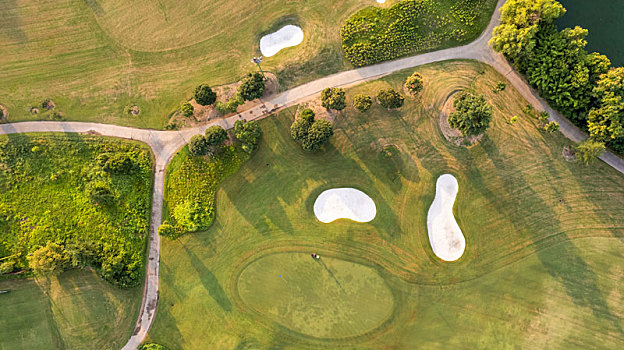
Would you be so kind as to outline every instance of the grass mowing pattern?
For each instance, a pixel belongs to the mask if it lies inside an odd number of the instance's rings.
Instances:
[[[259,1],[253,0],[230,1],[176,0],[71,0],[67,1],[11,0],[0,2],[3,24],[0,28],[0,59],[1,75],[0,103],[8,108],[10,121],[37,120],[48,117],[29,113],[30,107],[40,105],[44,99],[51,98],[67,120],[91,121],[148,128],[163,128],[174,111],[191,96],[194,88],[201,83],[208,83],[212,86],[234,82],[249,72],[258,69],[249,59],[259,55],[259,39],[284,24],[298,24],[304,31],[307,37],[299,47],[286,49],[275,56],[264,60],[262,68],[279,74],[281,89],[349,68],[340,46],[339,27],[349,15],[370,4],[370,0]],[[137,117],[124,113],[124,106],[139,105],[141,112]]]
[[[80,350],[103,349],[121,349],[131,334],[138,315],[142,292],[141,288],[122,289],[115,287],[104,281],[92,271],[71,270],[49,280],[42,279],[36,280],[31,279],[0,281],[0,290],[10,290],[10,293],[0,294],[0,349],[5,350],[65,349]]]
[[[85,250],[86,257],[80,264],[92,264],[111,282],[125,286],[136,285],[141,281],[145,243],[149,228],[151,202],[152,164],[149,147],[134,142],[122,141],[115,139],[74,134],[19,134],[0,137],[0,259],[13,262],[15,270],[28,269],[27,255],[50,240],[66,247],[76,245]],[[89,181],[88,177],[100,168],[99,173],[109,181],[116,196],[111,204],[103,205],[92,202],[83,191]],[[124,172],[102,170],[102,162],[121,155],[131,169]]]
[[[521,348],[621,348],[624,344],[623,322],[624,224],[624,177],[600,162],[591,167],[566,162],[561,156],[562,148],[571,144],[564,136],[542,132],[537,121],[521,112],[526,103],[512,86],[496,94],[491,91],[505,78],[487,66],[473,61],[449,61],[418,67],[427,82],[419,98],[407,98],[403,109],[390,112],[376,105],[363,114],[352,109],[351,97],[361,93],[372,95],[379,89],[400,88],[412,69],[347,90],[347,107],[336,120],[336,133],[324,152],[310,154],[301,150],[289,135],[293,109],[262,121],[263,139],[256,154],[217,190],[217,216],[210,230],[184,236],[175,241],[162,241],[160,300],[157,317],[148,337],[173,349],[281,348],[286,349],[370,348],[503,348],[511,344]],[[311,337],[259,313],[239,298],[237,280],[249,261],[265,255],[288,252],[313,253],[374,267],[392,292],[396,311],[381,328],[354,338],[330,340]],[[453,212],[467,240],[466,253],[457,263],[441,263],[431,251],[426,232],[426,213],[434,197],[436,179],[445,172],[455,175],[461,187]],[[480,142],[469,149],[446,142],[439,128],[439,112],[448,96],[459,88],[485,94],[495,110],[491,128]],[[356,223],[344,220],[325,225],[315,220],[312,208],[315,199],[325,188],[353,187],[365,190],[377,202],[377,217],[370,223]],[[514,115],[520,117],[513,126],[506,122]],[[262,284],[255,293],[262,295]]]
[[[279,253],[262,257],[250,263],[241,273],[238,282],[238,291],[243,301],[252,309],[286,327],[310,336],[322,338],[336,338],[357,336],[377,328],[392,314],[393,308],[392,292],[385,286],[384,281],[374,269],[354,263],[325,256],[320,259],[314,259],[306,252],[301,253]]]
[[[341,30],[342,46],[346,54],[347,59],[355,66],[364,66],[415,54],[467,43],[477,38],[487,25],[497,1],[492,0],[404,0],[387,9],[371,6],[358,12],[350,17]]]

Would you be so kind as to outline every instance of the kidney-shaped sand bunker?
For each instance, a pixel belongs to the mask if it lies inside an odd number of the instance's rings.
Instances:
[[[434,200],[429,210],[427,218],[427,224],[429,239],[433,252],[441,259],[445,261],[456,261],[463,255],[465,248],[465,238],[453,215],[453,207],[458,191],[459,186],[455,177],[449,174],[444,174],[438,178],[436,185],[436,192]]]
[[[253,262],[243,270],[238,280],[238,289],[241,299],[247,306],[263,315],[268,319],[300,333],[319,338],[339,338],[355,336],[371,331],[383,324],[393,314],[394,300],[391,292],[382,277],[372,268],[363,265],[324,256],[317,260],[306,253],[279,253],[263,257]]]
[[[281,50],[285,48],[299,45],[303,41],[304,35],[300,27],[292,25],[286,25],[277,31],[263,36],[260,41],[260,49],[263,56],[268,57],[275,55]]]
[[[363,192],[353,188],[337,188],[323,191],[317,198],[314,204],[314,213],[318,220],[324,223],[328,223],[338,219],[348,219],[359,222],[368,222],[374,219],[376,215],[376,207],[374,202],[368,195]]]

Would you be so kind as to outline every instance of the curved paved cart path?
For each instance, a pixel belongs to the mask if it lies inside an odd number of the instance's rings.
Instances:
[[[325,87],[349,87],[402,70],[430,63],[455,59],[473,59],[489,64],[508,79],[524,98],[539,111],[547,111],[550,115],[550,119],[560,124],[560,132],[573,141],[578,143],[588,137],[564,117],[548,105],[509,64],[504,57],[490,48],[488,42],[492,36],[493,28],[500,23],[499,9],[506,0],[499,0],[493,16],[488,26],[480,37],[473,42],[463,46],[432,52],[334,74],[302,85],[263,100],[262,104],[228,118],[219,119],[198,127],[176,131],[160,131],[125,127],[107,124],[72,122],[51,122],[43,121],[12,123],[0,125],[0,134],[32,132],[76,132],[80,133],[95,132],[102,135],[138,140],[148,144],[154,152],[155,160],[155,172],[148,259],[145,287],[139,318],[134,332],[123,350],[134,350],[144,341],[153,322],[158,301],[160,238],[156,232],[162,218],[165,167],[174,154],[194,135],[204,133],[205,129],[213,125],[219,125],[227,129],[232,128],[235,121],[239,119],[251,120],[263,118],[280,109],[316,98]],[[601,159],[624,175],[624,160],[607,151]]]

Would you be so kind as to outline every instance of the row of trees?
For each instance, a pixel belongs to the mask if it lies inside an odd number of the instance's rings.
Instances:
[[[624,68],[612,68],[607,56],[596,53],[588,53],[585,49],[588,30],[578,27],[558,30],[553,22],[565,14],[566,10],[560,3],[554,0],[508,0],[501,10],[501,25],[495,28],[491,44],[496,51],[503,53],[512,64],[518,69],[546,100],[578,126],[583,128],[589,132],[591,145],[607,144],[619,152],[624,152]]]
[[[217,102],[217,95],[208,84],[202,84],[197,87],[194,92],[193,97],[199,105],[205,106],[217,104],[217,108],[221,113],[235,112],[237,107],[246,101],[250,101],[262,97],[266,87],[264,76],[257,72],[247,74],[243,79],[238,87],[236,94],[226,102]],[[193,107],[189,102],[185,102],[180,107],[181,113],[186,117],[193,115],[194,111]]]

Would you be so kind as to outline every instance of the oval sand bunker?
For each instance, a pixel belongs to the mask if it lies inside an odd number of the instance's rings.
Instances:
[[[465,249],[465,238],[453,215],[453,207],[458,191],[458,183],[455,177],[449,174],[444,174],[438,178],[436,185],[436,192],[434,200],[429,210],[427,218],[427,224],[429,239],[434,253],[441,259],[445,261],[456,261],[462,256]]]
[[[304,35],[300,27],[292,25],[287,25],[273,33],[263,36],[260,41],[260,49],[263,56],[268,57],[275,55],[281,50],[285,48],[299,45],[303,40]]]
[[[268,319],[297,332],[314,337],[327,338],[339,338],[355,336],[369,332],[379,327],[391,316],[395,305],[392,293],[383,279],[374,268],[323,255],[319,260],[313,258],[307,253],[278,253],[262,257],[252,262],[243,270],[238,278],[237,289],[244,304],[251,309],[261,314],[263,319]]]
[[[335,220],[344,218],[359,222],[368,222],[374,219],[376,215],[376,207],[374,201],[367,195],[363,192],[353,188],[337,188],[323,191],[317,198],[314,204],[314,213],[318,220],[324,223],[329,223]]]

